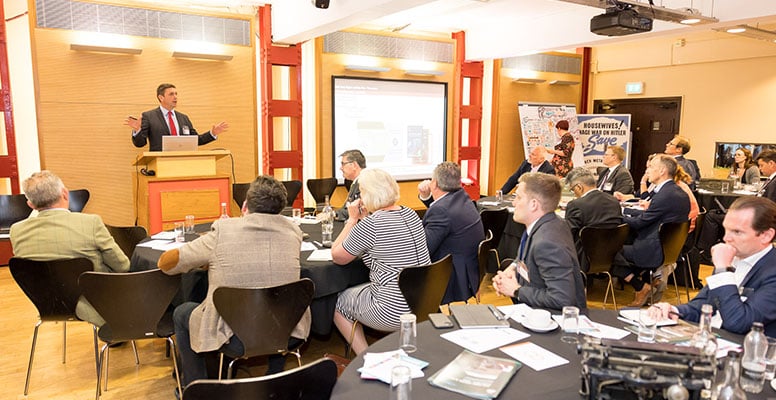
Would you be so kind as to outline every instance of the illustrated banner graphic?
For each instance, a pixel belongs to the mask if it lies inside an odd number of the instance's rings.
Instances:
[[[555,129],[555,124],[561,120],[569,121],[569,131],[574,138],[575,148],[572,154],[572,159],[574,166],[585,165],[579,133],[577,129],[577,117],[575,104],[550,104],[519,102],[518,106],[525,156],[526,160],[532,148],[539,147],[553,148],[560,140]],[[552,154],[547,153],[547,160],[552,159]]]
[[[581,144],[584,160],[584,165],[594,171],[596,167],[603,166],[603,156],[607,147],[613,145],[617,145],[623,147],[626,152],[626,157],[623,161],[626,168],[630,168],[631,142],[631,114],[582,114],[577,116],[579,137],[578,145]]]

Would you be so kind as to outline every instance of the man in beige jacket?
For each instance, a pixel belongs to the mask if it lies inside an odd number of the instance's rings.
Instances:
[[[211,297],[217,287],[260,287],[280,285],[298,280],[300,276],[299,256],[302,238],[302,232],[291,220],[279,214],[286,204],[286,190],[282,183],[269,176],[259,176],[251,185],[242,208],[243,218],[236,218],[216,220],[207,234],[177,249],[167,251],[159,258],[158,267],[169,274],[181,274],[203,266],[208,268],[208,293],[203,303],[186,302],[177,307],[174,312],[175,332],[182,363],[182,382],[184,386],[197,379],[207,379],[205,353],[223,349],[227,353],[243,353],[243,345],[216,311]],[[293,331],[289,346],[299,345],[309,335],[311,319],[309,308]],[[274,354],[269,361],[269,373],[282,372],[286,357]]]

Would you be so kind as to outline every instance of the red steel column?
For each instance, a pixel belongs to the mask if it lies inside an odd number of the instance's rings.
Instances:
[[[0,156],[0,177],[5,177],[10,178],[11,188],[13,194],[17,194],[20,192],[19,183],[17,157],[15,143],[15,131],[14,126],[9,73],[7,48],[6,29],[4,12],[4,8],[0,3],[0,96],[3,106],[3,112],[5,127],[5,132],[7,147],[7,155]]]
[[[457,160],[462,167],[466,164],[467,170],[467,178],[472,183],[464,185],[464,188],[472,199],[480,199],[480,164],[481,160],[482,92],[484,63],[480,61],[465,61],[465,32],[455,32],[452,36],[456,43],[455,59],[454,94],[453,98],[456,129],[454,133],[457,137],[458,150],[457,155]],[[468,79],[469,84],[468,105],[463,105],[463,95],[464,79]],[[463,125],[463,119],[468,119],[468,138],[464,144]]]

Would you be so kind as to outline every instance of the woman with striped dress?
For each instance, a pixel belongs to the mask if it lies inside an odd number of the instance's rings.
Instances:
[[[368,346],[361,325],[353,326],[354,321],[381,331],[399,330],[399,315],[411,312],[398,286],[399,273],[403,268],[429,264],[430,260],[423,227],[421,221],[414,210],[397,205],[400,196],[398,185],[391,175],[382,170],[367,168],[359,176],[361,198],[348,205],[349,217],[342,231],[333,244],[332,255],[335,264],[344,265],[360,256],[370,271],[370,282],[347,289],[339,294],[334,319],[335,324],[346,340],[353,337],[351,345],[356,354],[361,354]]]

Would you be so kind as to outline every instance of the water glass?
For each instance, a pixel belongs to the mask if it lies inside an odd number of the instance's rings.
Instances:
[[[407,353],[411,353],[417,350],[417,341],[416,316],[410,313],[408,314],[402,314],[400,317],[400,340],[399,347]]]
[[[502,190],[497,190],[496,193],[496,200],[499,202],[503,202],[504,200],[503,194]]]
[[[389,400],[411,400],[412,381],[410,367],[403,365],[396,365],[391,370],[391,374],[390,395]]]
[[[185,242],[185,226],[184,222],[175,222],[174,225],[175,238],[176,242]]]
[[[724,193],[728,193],[729,189],[729,187],[730,183],[726,181],[721,183],[721,192]]]
[[[189,234],[193,234],[194,232],[195,220],[195,216],[193,215],[186,215],[185,218],[185,233]]]
[[[639,311],[639,317],[638,340],[640,342],[653,343],[655,340],[657,320],[652,317],[649,312],[649,308],[644,308]]]
[[[768,381],[773,380],[776,376],[776,338],[772,338],[768,337],[768,348],[766,354],[766,362],[765,379]]]
[[[561,323],[562,333],[561,340],[566,343],[578,343],[577,335],[579,330],[579,309],[574,306],[566,306],[562,308],[562,319]]]
[[[302,209],[298,208],[294,208],[292,211],[292,218],[294,223],[298,225],[302,224],[301,223],[302,215]]]

